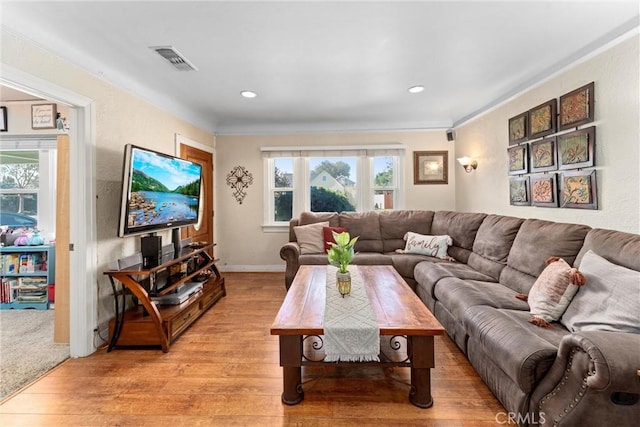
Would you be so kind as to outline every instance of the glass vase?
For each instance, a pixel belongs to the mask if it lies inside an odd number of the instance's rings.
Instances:
[[[342,273],[338,271],[336,276],[337,280],[337,286],[339,293],[342,295],[343,299],[345,295],[349,295],[351,290],[351,277],[350,272]]]

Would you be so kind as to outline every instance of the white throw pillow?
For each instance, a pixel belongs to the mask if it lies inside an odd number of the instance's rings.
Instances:
[[[442,259],[450,259],[447,252],[449,246],[453,244],[452,239],[449,235],[423,235],[412,232],[407,232],[404,237],[406,241],[405,249],[401,252],[406,253],[412,253],[425,255]]]
[[[588,283],[586,287],[581,287],[569,305],[561,319],[561,323],[572,332],[598,330],[636,333],[640,333],[640,299],[638,295],[638,283],[640,283],[640,272],[614,264],[590,250],[583,257],[580,264],[580,270],[584,275]]]
[[[300,247],[300,254],[320,254],[324,253],[324,248],[323,227],[328,227],[330,222],[322,222],[301,226],[294,226],[294,231],[298,243]]]

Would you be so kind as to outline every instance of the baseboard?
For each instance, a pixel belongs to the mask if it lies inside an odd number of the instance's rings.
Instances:
[[[284,272],[287,266],[281,265],[217,265],[218,269],[222,272]]]

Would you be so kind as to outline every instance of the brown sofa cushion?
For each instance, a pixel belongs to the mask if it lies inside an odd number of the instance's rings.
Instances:
[[[496,279],[498,279],[502,270],[506,264],[511,247],[519,229],[524,221],[524,219],[507,216],[493,215],[487,216],[483,221],[477,232],[475,240],[473,244],[473,252],[469,255],[468,264],[475,269]]]
[[[432,224],[431,234],[440,235],[449,235],[453,240],[453,244],[449,249],[449,255],[453,257],[457,260],[466,263],[472,250],[476,234],[487,214],[481,213],[469,213],[446,211],[435,212]]]
[[[354,248],[356,252],[374,252],[383,253],[383,246],[378,212],[374,211],[366,212],[342,212],[338,215],[339,219],[338,226],[345,227],[352,237],[359,237]]]
[[[315,223],[328,221],[330,227],[337,227],[339,224],[338,214],[334,212],[301,212],[298,225],[306,225]]]
[[[579,251],[590,228],[585,225],[562,223],[533,219],[527,219],[522,224],[516,236],[507,260],[507,265],[500,274],[500,282],[520,293],[528,294],[536,279],[544,269],[548,258],[555,256],[563,258],[569,265],[573,264]]]
[[[380,228],[384,252],[391,252],[405,247],[404,235],[410,231],[425,235],[431,234],[431,229],[434,213],[433,211],[405,210],[390,210],[388,211],[380,211],[379,216]]]

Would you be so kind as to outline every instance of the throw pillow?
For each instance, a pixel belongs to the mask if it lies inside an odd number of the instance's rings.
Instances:
[[[580,264],[580,269],[588,280],[589,286],[580,289],[562,317],[561,322],[566,328],[573,332],[597,330],[633,333],[640,333],[640,299],[638,295],[638,285],[640,281],[640,272],[617,265],[589,250],[583,257]]]
[[[586,283],[584,275],[575,268],[572,268],[564,259],[556,257],[551,257],[546,260],[547,265],[535,282],[530,291],[528,297],[521,294],[516,295],[519,299],[527,300],[529,305],[532,316],[529,321],[534,324],[541,327],[551,327],[550,322],[557,321],[564,313],[579,287]]]
[[[425,255],[442,259],[449,259],[448,252],[448,247],[453,244],[451,237],[447,235],[423,235],[412,232],[407,232],[404,237],[406,241],[405,249],[398,252],[403,253],[412,253]]]
[[[326,222],[322,222],[300,226],[294,226],[294,232],[296,236],[296,239],[300,247],[300,254],[319,254],[323,253],[323,228],[328,226],[330,222]]]
[[[332,243],[336,243],[332,232],[340,233],[348,231],[347,230],[347,229],[343,227],[323,227],[323,234],[324,248],[325,252],[328,252],[331,247],[330,242]]]

